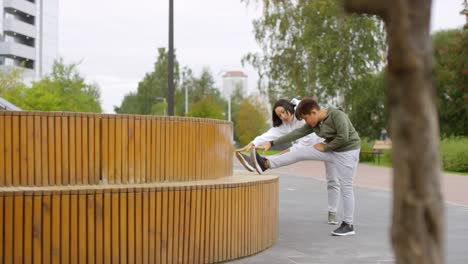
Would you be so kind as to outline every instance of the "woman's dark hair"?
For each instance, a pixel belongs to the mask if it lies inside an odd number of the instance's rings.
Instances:
[[[279,99],[274,105],[272,111],[272,116],[273,126],[276,127],[280,126],[282,124],[282,120],[277,116],[275,110],[276,108],[281,106],[282,107],[288,112],[291,114],[294,114],[294,107],[296,106],[289,101],[285,99]]]
[[[320,107],[316,101],[311,97],[307,97],[307,98],[302,99],[296,108],[295,115],[295,116],[297,120],[301,120],[303,118],[300,116],[304,115],[307,115],[311,113],[311,110],[315,109],[316,110],[320,110]]]

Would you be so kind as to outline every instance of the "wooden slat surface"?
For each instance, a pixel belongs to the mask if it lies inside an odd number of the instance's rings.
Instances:
[[[24,238],[33,238],[33,196],[26,196],[24,199]],[[23,247],[23,255],[24,263],[32,263],[33,259],[33,243],[32,239],[25,239]],[[0,213],[1,211],[1,197],[0,200]],[[2,226],[2,220],[0,220],[0,226]],[[0,241],[2,236],[0,232]],[[1,248],[1,242],[0,247]]]
[[[87,237],[88,233],[87,226],[87,196],[84,194],[80,195],[79,194],[78,201],[78,240],[79,240],[78,247],[78,262],[81,263],[86,263],[87,261]],[[88,234],[91,235],[93,234]]]
[[[88,117],[84,115],[81,119],[81,125],[82,129],[81,136],[81,142],[82,146],[81,153],[81,163],[82,168],[81,175],[82,173],[81,180],[82,184],[88,184],[89,180],[89,159],[90,157],[89,152],[89,148],[90,144],[88,136],[89,136],[88,119]]]
[[[144,189],[142,199],[143,199],[142,204],[142,240],[143,248],[142,246],[143,251],[142,255],[143,259],[143,263],[148,263],[149,251],[149,246],[148,248],[149,242],[149,223],[148,225],[149,216],[148,218],[149,212],[149,196],[148,189]]]
[[[96,212],[95,205],[96,207],[95,199],[95,195],[87,195],[87,206],[86,211],[87,215],[86,224],[87,222],[86,229],[87,239],[86,241],[87,251],[86,253],[87,257],[86,259],[87,263],[96,263],[96,257],[95,259],[96,253],[96,243],[95,245],[96,237]]]
[[[222,178],[232,175],[232,124],[223,121],[170,117],[31,112],[0,112],[0,226],[12,228],[0,228],[0,263],[109,263],[118,262],[141,263],[211,263],[230,260],[252,254],[271,246],[277,240],[278,210],[278,183],[275,177],[253,176]]]
[[[108,121],[108,174],[108,182],[112,184],[115,183],[116,162],[115,158],[117,154],[116,155],[116,150],[115,145],[116,147],[115,135],[116,137],[115,130],[116,132],[115,123],[115,119],[116,118],[110,117]]]
[[[62,163],[60,160],[62,156],[62,148],[61,144],[62,144],[61,123],[61,118],[60,116],[56,116],[55,118],[54,116],[54,131],[55,148],[54,152],[55,156],[55,183],[58,185],[62,185]]]
[[[28,150],[27,129],[27,116],[21,116],[20,119],[20,145],[18,150],[20,153],[20,182],[19,184],[23,186],[28,185],[28,158],[27,154],[28,154],[27,148]]]
[[[67,186],[70,182],[70,178],[69,180],[70,174],[69,152],[69,134],[68,132],[69,128],[68,124],[69,126],[68,118],[64,116],[62,116],[61,121],[61,166],[62,170],[61,172],[62,184]]]
[[[42,226],[43,228],[42,221],[43,217],[42,216],[42,197],[40,196],[34,196],[33,205],[33,237],[31,238],[33,242],[32,241],[33,247],[33,257],[34,263],[41,263],[42,261]]]
[[[72,263],[78,263],[79,245],[79,223],[82,219],[78,219],[78,209],[79,211],[78,204],[78,194],[72,194],[70,197],[70,228],[68,232],[69,232],[70,236],[70,258],[68,261]]]
[[[120,258],[122,260],[127,260],[127,237],[128,237],[127,233],[128,223],[127,215],[128,217],[127,209],[127,205],[128,197],[127,193],[123,192],[124,193],[120,193],[119,202],[119,220],[120,218],[119,226],[119,230],[120,234],[119,238],[120,242],[119,244]]]
[[[75,119],[75,140],[74,138],[76,152],[75,156],[76,184],[83,184],[83,179],[84,177],[83,172],[84,168],[82,156],[83,149],[82,130],[82,121],[83,117],[78,115]]]
[[[12,144],[13,136],[12,137],[13,132],[12,117],[11,115],[6,115],[5,118],[5,129],[2,134],[4,135],[3,147],[4,157],[5,174],[4,176],[5,180],[4,185],[7,186],[12,186],[13,184],[13,148]]]
[[[96,151],[95,146],[95,127],[94,129],[95,122],[94,117],[91,116],[88,120],[88,131],[86,131],[88,139],[88,150],[87,154],[88,164],[88,184],[97,184],[96,178],[95,167],[95,158],[96,160],[99,158],[94,156]]]
[[[13,257],[14,251],[13,253],[14,237],[14,226],[15,222],[14,215],[14,197],[10,196],[4,198],[4,210],[3,214],[4,220],[4,226],[10,228],[4,228],[3,241],[3,263],[13,263]]]
[[[56,166],[55,165],[55,132],[54,117],[52,116],[48,116],[47,119],[47,127],[48,147],[47,151],[48,155],[47,157],[48,165],[48,174],[49,178],[48,180],[49,184],[47,185],[54,185],[56,184],[55,173]]]
[[[104,208],[103,193],[101,192],[95,195],[95,230],[95,235],[94,233],[95,241],[95,263],[104,263],[104,257],[103,230],[104,220],[103,216],[104,212]]]
[[[15,114],[12,118],[12,157],[13,155],[12,162],[12,171],[13,177],[12,184],[14,186],[18,186],[20,183],[20,135],[19,116]]]
[[[127,229],[127,247],[128,249],[127,254],[127,258],[129,263],[134,263],[135,261],[135,199],[135,195],[133,192],[129,192],[127,196],[128,200],[127,204],[128,208],[127,207],[128,212]]]
[[[118,262],[155,263],[213,263],[237,258],[256,253],[272,245],[277,240],[278,179],[232,186],[228,183],[220,185],[199,185],[187,188],[181,187],[171,189],[141,188],[102,190],[93,189],[69,191],[65,189],[58,189],[54,192],[46,191],[45,186],[41,189],[12,192],[7,192],[4,188],[0,194],[0,224],[13,227],[0,230],[0,262],[5,263],[15,262],[74,263],[105,263]]]
[[[6,132],[5,125],[9,125],[5,123],[5,115],[0,114],[0,131],[2,131],[2,133],[0,133],[0,186],[5,186],[5,179],[6,175],[5,166],[5,136]],[[0,251],[1,253],[1,248]]]
[[[60,220],[60,211],[61,207],[60,200],[60,194],[52,194],[51,213],[51,233],[52,231],[51,238],[51,262],[54,263],[60,263],[60,230],[62,222]]]
[[[60,249],[60,255],[61,263],[65,263],[69,262],[70,256],[70,195],[62,195],[60,201],[61,199],[61,222],[60,226],[61,234],[60,240],[61,238]]]
[[[49,180],[48,173],[49,175],[48,166],[49,165],[47,157],[48,157],[48,128],[47,123],[48,119],[46,115],[42,115],[40,119],[41,127],[41,137],[40,148],[42,176],[41,183],[44,187],[49,185]]]
[[[73,184],[71,185],[77,184],[76,165],[76,157],[77,153],[76,148],[76,126],[75,117],[71,116],[70,116],[68,120],[68,132],[67,130],[69,137],[68,135],[69,161],[69,184]]]

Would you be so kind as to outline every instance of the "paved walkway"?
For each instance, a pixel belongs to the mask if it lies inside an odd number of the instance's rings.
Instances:
[[[367,187],[377,189],[388,190],[392,190],[392,169],[382,167],[363,164],[359,164],[358,170],[355,180],[355,186]],[[445,201],[450,203],[468,206],[468,176],[443,173],[442,176],[442,191]],[[313,161],[304,161],[284,167],[269,171],[269,173],[274,174],[279,173],[292,174],[297,176],[310,177],[317,180],[325,181],[325,169],[323,162]]]
[[[394,263],[394,258],[389,238],[391,211],[391,169],[377,167],[365,165],[359,165],[356,181],[355,193],[356,197],[355,223],[356,235],[348,237],[334,237],[329,234],[337,226],[331,226],[326,223],[326,195],[325,172],[322,163],[308,161],[277,169],[268,172],[280,176],[279,239],[273,247],[255,255],[231,262],[236,264],[271,263],[285,264],[290,263],[306,264],[315,263]],[[468,177],[443,174],[443,190],[445,198],[448,202],[446,206],[446,249],[447,263],[463,264],[468,263],[468,252],[466,248],[468,241],[468,189]],[[235,169],[243,169],[240,164],[235,161]],[[338,218],[342,217],[340,208],[338,212]],[[463,188],[465,193],[460,193]]]

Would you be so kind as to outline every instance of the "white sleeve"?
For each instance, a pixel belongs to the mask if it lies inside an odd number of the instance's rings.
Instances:
[[[270,141],[272,141],[281,136],[285,135],[287,132],[284,126],[283,125],[279,125],[281,126],[271,128],[266,132],[256,137],[252,142],[255,146],[259,146],[264,144]]]

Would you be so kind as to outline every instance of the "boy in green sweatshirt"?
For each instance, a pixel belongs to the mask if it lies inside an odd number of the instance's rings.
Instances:
[[[359,159],[360,145],[360,140],[359,136],[348,117],[343,111],[335,108],[321,109],[317,102],[312,98],[304,98],[296,108],[295,116],[299,120],[305,119],[305,125],[283,136],[256,148],[259,149],[268,150],[272,145],[285,143],[293,141],[314,132],[320,137],[325,138],[324,142],[315,144],[313,147],[306,147],[294,153],[287,153],[267,158],[260,156],[255,150],[252,150],[251,159],[254,163],[257,171],[260,175],[263,171],[287,165],[304,160],[317,160],[330,162],[337,173],[340,186],[339,187],[343,199],[344,217],[343,221],[339,228],[333,231],[331,235],[340,236],[355,235],[353,223],[354,211],[354,204],[353,179],[355,175]],[[337,197],[328,197],[332,199],[338,200],[338,195],[334,195]]]

